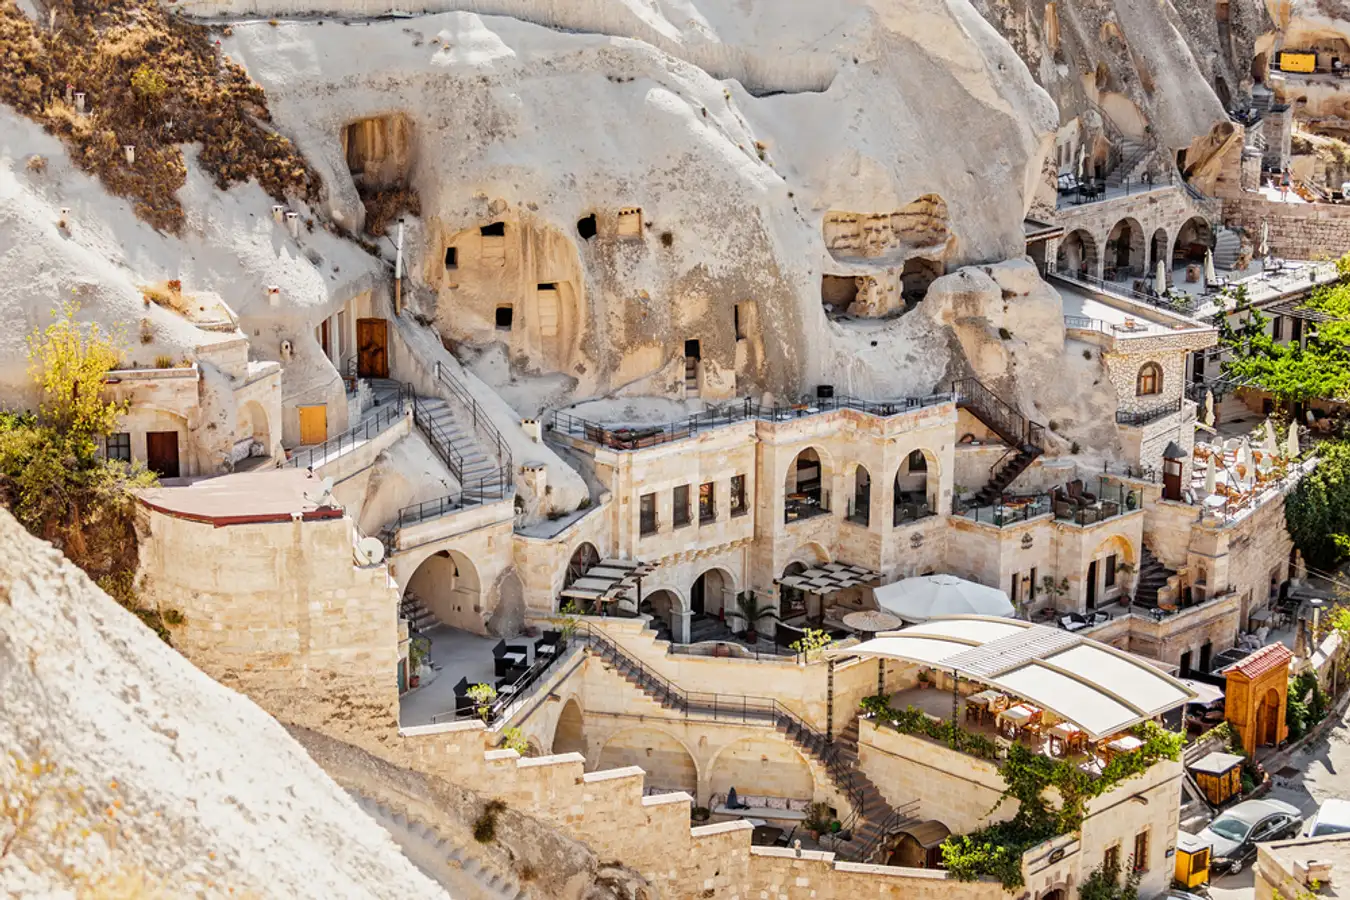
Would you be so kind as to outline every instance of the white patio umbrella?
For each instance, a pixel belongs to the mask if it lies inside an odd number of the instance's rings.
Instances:
[[[1298,429],[1296,420],[1291,420],[1285,449],[1286,457],[1291,461],[1298,457],[1299,451]]]
[[[1279,451],[1275,428],[1271,420],[1268,416],[1264,423],[1265,433],[1262,440],[1263,457],[1277,455]]]
[[[945,574],[909,578],[873,589],[874,597],[880,607],[909,622],[924,622],[931,618],[972,614],[994,616],[1011,616],[1015,610],[1004,591]]]
[[[1160,258],[1156,261],[1155,272],[1155,292],[1160,296],[1166,293],[1167,286],[1165,262]]]
[[[1211,428],[1215,425],[1215,403],[1213,390],[1206,388],[1205,403],[1204,423]]]
[[[1249,443],[1244,439],[1239,446],[1235,458],[1235,466],[1250,467],[1251,463],[1251,455]]]
[[[1078,178],[1080,181],[1084,179],[1086,167],[1086,156],[1087,154],[1086,145],[1080,145],[1078,164]]]
[[[1218,281],[1214,263],[1212,250],[1206,250],[1204,265],[1204,277],[1207,286],[1213,284]]]
[[[1204,486],[1206,495],[1214,495],[1217,485],[1217,462],[1215,457],[1211,456],[1207,463]]]
[[[1195,705],[1207,705],[1225,697],[1222,689],[1210,684],[1189,679],[1179,679],[1182,683],[1196,693],[1196,698],[1188,703]]]

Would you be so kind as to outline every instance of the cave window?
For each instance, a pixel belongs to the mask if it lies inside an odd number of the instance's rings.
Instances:
[[[620,237],[640,237],[643,225],[641,209],[636,207],[627,207],[619,210],[617,232]]]
[[[583,239],[588,240],[592,239],[597,233],[597,227],[596,216],[592,213],[578,220],[577,225],[577,229],[579,234]]]
[[[821,284],[821,293],[822,305],[831,306],[841,311],[845,310],[856,300],[858,291],[857,279],[852,276],[842,276],[823,274]]]
[[[685,340],[685,358],[701,359],[700,341],[696,339]]]
[[[557,283],[537,283],[537,291],[557,291]]]
[[[513,322],[513,307],[509,305],[497,307],[495,313],[495,325],[498,330],[511,331]]]
[[[742,304],[735,304],[733,310],[733,320],[735,339],[740,341],[745,339],[742,315]]]
[[[444,267],[448,270],[457,269],[457,247],[448,247],[445,249],[444,262]]]
[[[480,235],[484,237],[504,237],[505,233],[505,222],[497,222],[480,227]]]

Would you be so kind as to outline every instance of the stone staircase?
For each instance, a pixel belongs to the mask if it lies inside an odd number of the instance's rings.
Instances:
[[[759,722],[772,725],[816,764],[822,766],[836,787],[854,806],[851,840],[839,844],[835,853],[844,858],[864,862],[861,855],[878,855],[882,849],[882,838],[913,819],[907,811],[917,808],[917,804],[908,805],[905,811],[898,811],[887,802],[873,783],[858,767],[857,742],[858,729],[856,714],[851,723],[852,744],[846,742],[847,728],[838,741],[832,742],[793,713],[774,701],[718,694],[713,705],[702,703],[697,695],[690,695],[637,661],[599,630],[588,628],[578,632],[578,637],[586,641],[590,652],[609,664],[618,675],[665,709],[678,712],[687,717],[706,717],[715,720],[722,714],[731,714],[737,722]]]
[[[466,847],[451,842],[440,835],[436,830],[359,793],[351,792],[359,806],[386,830],[411,862],[427,876],[441,885],[457,900],[528,900],[530,894],[516,883],[501,875],[488,872],[478,858]]]
[[[1134,603],[1149,608],[1157,608],[1159,592],[1176,572],[1167,568],[1145,547],[1142,552]]]
[[[1147,170],[1151,162],[1150,148],[1143,143],[1129,138],[1123,138],[1120,142],[1120,161],[1104,179],[1108,188],[1122,188],[1127,180],[1132,184],[1138,182]]]
[[[997,502],[1003,493],[1044,451],[1044,430],[1041,425],[1031,422],[973,377],[954,381],[953,388],[958,408],[968,411],[1016,451],[1015,455],[1001,466],[988,483],[975,496],[976,505],[984,506]]]
[[[1228,228],[1222,228],[1217,232],[1213,254],[1215,267],[1224,270],[1231,270],[1235,268],[1241,245],[1241,239],[1236,231]]]
[[[422,632],[438,624],[438,620],[432,612],[428,609],[415,592],[410,589],[405,592],[400,602],[400,618],[408,620],[411,633]]]
[[[691,356],[685,356],[685,395],[687,399],[694,399],[700,397],[698,381],[698,359]]]

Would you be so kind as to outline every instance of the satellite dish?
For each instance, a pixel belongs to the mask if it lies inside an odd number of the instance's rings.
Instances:
[[[331,477],[325,477],[321,482],[319,490],[316,494],[304,493],[303,495],[305,499],[313,503],[318,507],[323,508],[332,505],[332,491],[335,483]]]
[[[355,554],[359,563],[363,565],[373,565],[382,561],[384,556],[384,546],[378,538],[372,537],[364,537],[356,544]]]

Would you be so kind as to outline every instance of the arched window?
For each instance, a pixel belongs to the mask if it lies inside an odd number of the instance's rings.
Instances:
[[[916,449],[909,454],[908,459],[908,469],[911,473],[927,471],[927,462],[924,453],[921,449]]]
[[[1137,378],[1137,387],[1136,392],[1138,396],[1155,395],[1161,393],[1163,376],[1162,369],[1157,363],[1149,362],[1140,369]]]

